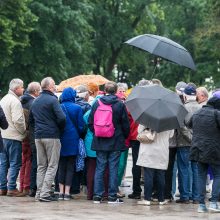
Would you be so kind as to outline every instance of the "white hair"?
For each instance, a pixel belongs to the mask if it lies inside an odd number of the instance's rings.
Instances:
[[[22,80],[17,78],[13,79],[12,79],[9,84],[9,89],[13,91],[14,91],[19,87],[23,87],[24,84]]]
[[[121,82],[117,83],[117,85],[118,89],[123,88],[124,90],[128,90],[128,86],[127,83],[119,83]]]
[[[208,98],[209,96],[208,90],[204,87],[199,87],[198,86],[197,91],[201,92],[204,96]]]
[[[53,78],[51,77],[48,77],[44,78],[41,82],[41,86],[42,90],[47,90],[52,82],[54,82]]]
[[[32,94],[36,92],[36,91],[40,91],[41,89],[40,83],[38,82],[32,82],[28,84],[27,91],[29,94]]]

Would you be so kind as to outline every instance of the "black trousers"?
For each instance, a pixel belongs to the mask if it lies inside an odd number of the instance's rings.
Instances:
[[[168,168],[165,173],[165,194],[164,192],[165,199],[172,199],[172,185],[173,169],[175,160],[177,149],[176,147],[172,148],[169,148],[169,161]]]
[[[140,195],[142,191],[140,182],[141,176],[141,167],[136,165],[138,157],[139,152],[140,142],[136,140],[131,140],[130,143],[130,145],[132,149],[132,155],[133,165],[132,169],[133,181],[133,194],[135,194]]]
[[[75,161],[76,156],[61,156],[59,161],[58,178],[59,183],[65,185],[71,186],[72,184],[73,175],[74,171]]]

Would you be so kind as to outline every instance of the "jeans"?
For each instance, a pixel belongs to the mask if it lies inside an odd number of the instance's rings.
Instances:
[[[199,161],[198,166],[198,173],[199,191],[199,200],[200,204],[205,204],[206,186],[206,182],[208,169],[209,165],[204,163],[200,163]],[[217,202],[220,190],[220,165],[212,165],[214,164],[210,165],[213,175],[214,179],[213,177],[212,193],[211,202]]]
[[[92,200],[94,192],[94,181],[96,166],[96,158],[88,157],[87,158],[87,198],[88,200]],[[105,190],[104,197],[107,197],[108,195],[108,186],[109,176],[109,172],[108,165],[105,170],[104,179],[104,186]]]
[[[177,160],[175,159],[174,163],[172,180],[172,194],[173,198],[176,192],[177,183],[176,185],[177,169],[178,171],[177,166]]]
[[[199,183],[198,180],[198,163],[196,162],[190,161],[189,164],[189,175],[190,179],[189,184],[190,193],[189,194],[189,198],[195,201],[198,201],[199,200],[198,183]]]
[[[139,152],[140,142],[136,140],[131,140],[130,143],[130,145],[132,149],[132,155],[133,165],[132,169],[133,183],[133,194],[140,195],[142,191],[140,182],[141,176],[141,167],[137,165],[136,165],[138,157]]]
[[[178,171],[179,185],[180,199],[183,200],[189,200],[189,157],[190,147],[181,147],[177,148],[177,161]]]
[[[104,175],[107,164],[108,164],[109,168],[109,179],[108,196],[117,198],[118,184],[118,170],[120,155],[120,151],[115,151],[111,152],[105,151],[97,151],[96,168],[95,174],[94,189],[94,195],[102,197],[105,191],[104,188]]]
[[[16,182],[19,172],[22,162],[22,145],[21,141],[7,139],[3,139],[4,148],[2,152],[0,154],[0,189],[5,190],[12,190],[16,189]]]
[[[154,177],[155,175],[155,180],[157,187],[158,196],[158,200],[159,202],[163,202],[164,200],[164,196],[165,178],[165,170],[162,170],[150,168],[144,167],[144,199],[149,201],[151,200],[153,185],[154,181]]]

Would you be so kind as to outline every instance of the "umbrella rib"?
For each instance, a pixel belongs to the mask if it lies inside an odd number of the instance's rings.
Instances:
[[[162,42],[170,45],[175,47],[176,48],[180,49],[184,51],[189,52],[184,48],[178,47],[175,45],[165,41],[162,39],[161,40]],[[152,36],[149,37],[151,37],[157,40],[158,40],[158,39]],[[167,39],[169,40],[168,37]],[[174,43],[175,43],[175,42],[174,41]],[[155,49],[154,48],[154,50],[155,50]]]

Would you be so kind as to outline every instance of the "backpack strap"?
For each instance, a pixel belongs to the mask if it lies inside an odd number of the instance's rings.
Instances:
[[[98,102],[100,106],[106,105],[99,99],[98,98]],[[112,104],[108,105],[111,106],[112,106]]]
[[[66,111],[66,115],[67,115],[74,126],[79,136],[80,135],[80,131],[79,133],[78,128],[74,120],[72,119],[71,118],[69,113],[68,110],[67,110],[65,105],[63,104],[61,105],[63,106],[65,113]]]
[[[100,106],[103,105],[103,104],[99,98],[98,101],[98,102]]]

